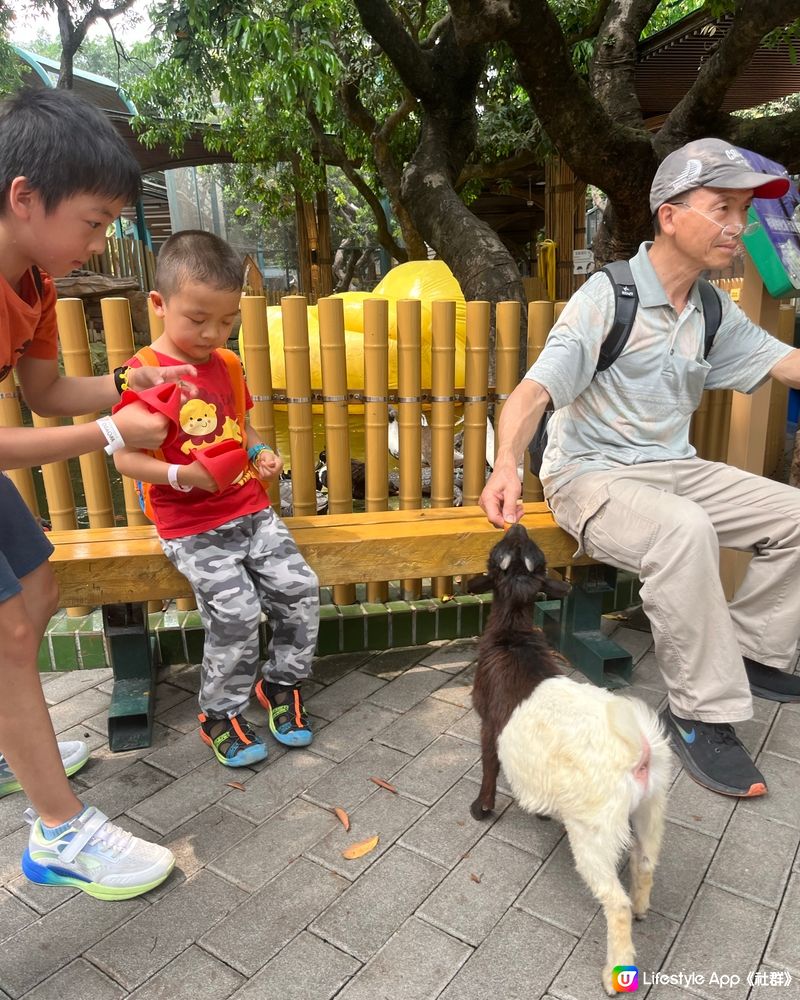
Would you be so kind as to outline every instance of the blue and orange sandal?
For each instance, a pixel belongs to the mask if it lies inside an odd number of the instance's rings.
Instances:
[[[275,739],[286,746],[295,747],[307,746],[312,742],[313,736],[298,684],[293,686],[273,684],[268,684],[261,678],[255,685],[255,692],[258,702],[267,710],[270,729]]]
[[[200,738],[211,747],[218,761],[225,766],[234,767],[248,766],[266,759],[268,752],[266,745],[254,731],[249,723],[240,716],[229,718],[209,718],[203,713],[199,713],[198,718],[201,724],[200,731]]]

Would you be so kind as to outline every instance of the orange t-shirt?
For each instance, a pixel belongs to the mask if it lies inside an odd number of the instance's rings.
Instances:
[[[33,273],[29,270],[22,277],[19,294],[12,288],[4,277],[0,274],[0,382],[8,375],[22,355],[47,360],[56,359],[58,354],[56,314],[55,310],[56,294],[52,278],[40,271],[42,290],[40,295]]]

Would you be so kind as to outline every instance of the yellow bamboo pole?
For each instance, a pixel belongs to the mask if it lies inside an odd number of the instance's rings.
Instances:
[[[527,363],[529,369],[535,362],[541,353],[554,321],[554,303],[549,300],[538,300],[528,304],[528,322]],[[525,455],[523,461],[524,470],[523,477],[523,500],[528,501],[543,501],[543,493],[540,481],[530,470],[529,463]]]
[[[485,301],[475,301],[466,303],[465,399],[464,406],[464,452],[463,505],[476,505],[486,479],[486,441],[488,398],[487,394],[488,378],[490,303]]]
[[[123,297],[106,297],[100,301],[109,372],[126,363],[133,355],[135,351],[130,311],[129,300]],[[122,479],[127,525],[146,525],[149,521],[142,511],[133,481],[123,475]]]
[[[253,428],[262,440],[274,446],[276,441],[268,328],[265,296],[243,296],[240,302],[245,371],[248,385],[254,404],[250,414],[250,421]]]
[[[730,464],[759,475],[764,475],[765,444],[771,384],[767,382],[751,394],[736,393],[732,395],[726,461]],[[768,294],[754,262],[746,255],[744,266],[745,270],[739,305],[746,316],[769,333],[777,334],[780,302]],[[726,595],[730,600],[744,578],[750,554],[724,550],[721,554],[721,576]]]
[[[56,301],[56,309],[65,374],[72,377],[89,377],[93,375],[89,345],[82,300],[69,298]],[[89,522],[91,527],[109,527],[115,525],[108,470],[104,453],[99,450],[79,456],[79,461]],[[98,413],[75,416],[72,421],[78,425],[96,420]],[[67,612],[72,615],[88,614],[89,608],[70,608]]]
[[[786,425],[788,404],[788,387],[773,379],[768,418],[764,471],[765,475],[772,476],[781,470],[785,448]],[[794,337],[795,305],[793,301],[780,303],[776,336],[784,343],[791,345]]]
[[[432,381],[431,394],[431,508],[453,507],[454,462],[454,388],[455,366],[455,303],[451,301],[433,301],[432,308],[431,343],[432,347],[431,372]],[[453,578],[448,576],[432,578],[432,592],[434,597],[441,597],[453,593]]]
[[[418,509],[422,507],[421,479],[421,414],[421,300],[404,299],[397,302],[398,386],[398,410],[400,487],[399,506],[401,510]],[[418,600],[422,592],[421,579],[407,578],[400,581],[402,600]]]
[[[518,382],[519,352],[520,304],[514,301],[498,302],[496,309],[496,363],[495,368],[496,390],[495,429],[499,428],[499,421],[505,401]]]
[[[41,469],[47,502],[49,520],[54,530],[70,530],[78,527],[70,469],[67,460],[42,465]],[[56,417],[43,417],[32,414],[34,427],[55,427],[62,423],[61,419]],[[66,608],[67,617],[82,617],[90,613],[91,608],[87,606],[71,606]]]
[[[316,515],[316,498],[313,438],[309,340],[306,297],[302,296],[287,296],[281,299],[287,390],[287,403],[293,502],[294,515]]]
[[[76,515],[74,495],[68,462],[65,460],[42,465],[41,468],[47,502],[48,518],[54,530],[70,530],[78,527]],[[61,424],[60,418],[52,417],[43,417],[33,414],[33,423],[35,427],[55,427]]]
[[[75,507],[68,462],[64,461],[43,465],[41,469],[48,508],[48,517],[54,529],[73,529],[77,527]],[[0,427],[22,427],[23,423],[13,371],[0,384]],[[8,475],[22,496],[26,504],[35,516],[39,516],[40,512],[31,469],[9,470]],[[33,427],[60,426],[60,418],[51,417],[45,418],[32,413]],[[66,612],[70,617],[86,615],[91,609],[83,607],[69,607]]]
[[[56,304],[57,316],[65,372],[67,376],[88,377],[93,374],[82,300],[73,298],[58,300]],[[110,527],[115,523],[109,478],[105,454],[100,450],[79,456],[90,527]],[[98,413],[73,417],[75,424],[87,423],[97,419]]]
[[[0,383],[0,426],[8,428],[22,427],[23,423],[19,397],[13,370]],[[28,469],[8,470],[7,474],[34,516],[39,516],[40,512],[35,490],[32,471]]]
[[[322,298],[318,304],[321,366],[327,471],[328,509],[331,514],[352,513],[352,475],[349,436],[348,396],[343,306],[342,299]],[[333,600],[337,606],[356,603],[356,591],[354,583],[333,586]]]
[[[388,301],[380,299],[366,299],[364,303],[364,355],[365,401],[364,411],[366,476],[365,505],[366,512],[388,510],[388,452],[387,445],[388,423]],[[388,583],[378,581],[367,583],[368,601],[379,603],[388,600]]]

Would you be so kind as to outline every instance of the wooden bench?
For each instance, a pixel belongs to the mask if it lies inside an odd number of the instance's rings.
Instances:
[[[145,601],[191,596],[189,585],[164,556],[153,525],[50,532],[55,551],[50,561],[59,582],[61,606],[103,606],[104,625],[115,682],[109,714],[109,741],[113,750],[149,745],[152,725],[152,697],[156,667],[155,644],[149,629]],[[303,554],[323,585],[475,574],[484,570],[490,549],[501,536],[477,506],[335,515],[290,517],[285,520]],[[523,523],[542,549],[551,567],[594,567],[562,609],[559,602],[544,602],[536,614],[554,644],[598,683],[624,683],[630,675],[630,656],[599,634],[600,606],[597,595],[608,590],[607,574],[587,557],[573,558],[576,542],[558,526],[544,503],[525,504]]]

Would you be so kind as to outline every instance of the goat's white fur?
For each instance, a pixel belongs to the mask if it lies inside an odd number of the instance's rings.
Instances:
[[[612,996],[611,973],[614,966],[632,964],[635,956],[631,933],[631,914],[642,919],[649,906],[653,871],[658,860],[664,825],[665,800],[671,774],[671,758],[668,743],[656,714],[643,702],[557,676],[542,681],[528,698],[518,705],[497,738],[498,755],[505,775],[521,809],[560,819],[566,828],[577,869],[603,907],[608,926],[607,955],[602,984]],[[623,851],[631,846],[631,898],[625,892],[616,871]]]

